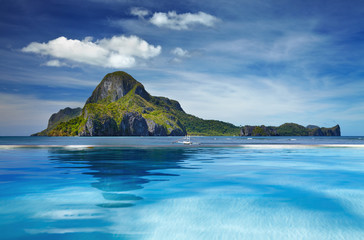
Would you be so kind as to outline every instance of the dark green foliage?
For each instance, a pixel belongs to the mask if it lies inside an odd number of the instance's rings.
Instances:
[[[292,123],[286,123],[278,127],[271,127],[273,126],[265,127],[264,125],[260,126],[251,126],[247,125],[242,128],[240,135],[245,136],[341,136],[339,124],[331,128],[320,128],[316,126],[312,125],[305,127],[298,124]]]
[[[251,133],[255,136],[266,136],[269,134],[261,127],[258,126],[253,129],[253,133]]]
[[[278,135],[283,136],[308,136],[309,134],[309,130],[306,128],[300,125],[293,123],[285,123],[277,128],[277,131]]]
[[[178,101],[173,100],[163,97],[152,97],[150,102],[158,106],[163,107],[166,111],[170,110],[171,108],[176,111],[180,111],[184,112],[182,108],[178,102]]]
[[[240,128],[232,124],[220,121],[214,120],[204,120],[200,118],[196,117],[192,115],[179,112],[177,115],[181,122],[185,127],[187,131],[187,133],[191,135],[212,136],[234,136],[234,135],[238,136],[240,131]]]
[[[66,122],[62,122],[55,127],[55,128],[47,133],[48,136],[77,136],[78,134],[79,129],[81,122],[82,124],[83,119],[80,115],[79,117],[74,118]]]

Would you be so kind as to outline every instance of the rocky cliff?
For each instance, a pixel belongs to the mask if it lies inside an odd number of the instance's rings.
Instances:
[[[213,120],[204,120],[196,117],[185,112],[177,101],[162,97],[151,96],[145,89],[143,85],[127,73],[119,71],[112,73],[106,75],[87,100],[83,108],[75,109],[66,108],[51,116],[47,129],[33,135],[42,136],[180,136],[189,133],[201,135],[238,135],[239,128],[231,124]]]
[[[319,133],[315,133],[317,134],[313,136],[341,136],[341,132],[340,127],[341,126],[337,125],[331,128],[321,128],[317,130],[321,130],[321,132]],[[318,135],[321,134],[323,135]]]
[[[142,84],[137,81],[130,75],[124,72],[115,72],[106,75],[99,85],[96,87],[91,96],[87,99],[86,104],[91,103],[108,103],[115,102],[126,95],[135,88],[135,93],[143,98],[148,101],[150,100],[151,96],[147,93]]]
[[[246,125],[241,129],[240,136],[341,136],[340,125],[333,126],[335,127],[329,128],[320,127],[313,125],[309,125],[306,127],[293,123],[285,123],[278,127],[271,126],[267,127],[263,125],[261,126],[252,126]]]

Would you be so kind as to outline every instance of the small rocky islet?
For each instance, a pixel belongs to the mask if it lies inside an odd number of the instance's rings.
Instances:
[[[337,125],[331,128],[322,128],[312,125],[305,127],[292,123],[286,123],[278,127],[254,126],[249,126],[239,127],[232,124],[216,120],[205,120],[189,114],[184,111],[178,101],[164,97],[152,96],[145,89],[143,85],[126,72],[118,71],[106,75],[87,100],[83,108],[68,108],[62,109],[58,112],[51,115],[46,129],[40,132],[34,134],[31,136],[181,136],[189,134],[191,135],[212,136],[286,136],[340,136],[340,127]]]

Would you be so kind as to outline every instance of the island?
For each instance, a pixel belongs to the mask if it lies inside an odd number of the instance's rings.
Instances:
[[[319,136],[340,136],[340,127],[336,126],[332,128],[320,128],[312,125],[305,127],[291,123],[284,124],[278,127],[252,126],[248,126],[240,127],[226,122],[215,120],[206,120],[187,113],[184,111],[178,101],[163,97],[150,95],[145,89],[143,85],[126,72],[118,71],[106,75],[94,90],[82,108],[65,108],[56,113],[52,114],[48,122],[47,128],[40,132],[31,135],[34,136],[181,136],[185,135],[214,136]]]
[[[182,136],[187,134],[196,135],[239,135],[240,127],[234,125],[230,123],[214,120],[205,120],[186,113],[182,108],[178,101],[164,97],[152,96],[145,89],[143,85],[126,72],[118,71],[106,75],[87,100],[83,108],[75,108],[77,109],[66,108],[61,110],[50,117],[47,128],[40,132],[34,134],[31,136]]]
[[[277,127],[271,126],[267,126],[267,127],[263,125],[259,126],[251,126],[247,125],[241,128],[240,136],[341,136],[340,126],[339,125],[329,128],[320,127],[313,125],[309,125],[305,127],[301,125],[293,123],[286,123]]]

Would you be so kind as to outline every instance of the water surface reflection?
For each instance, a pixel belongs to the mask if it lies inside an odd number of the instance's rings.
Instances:
[[[167,169],[178,169],[182,168],[181,163],[189,157],[182,148],[161,149],[119,148],[106,148],[104,149],[82,149],[78,150],[58,149],[49,149],[49,159],[54,162],[62,163],[61,168],[78,168],[82,169],[82,174],[91,175],[96,181],[92,183],[92,187],[96,188],[102,191],[102,196],[107,202],[98,204],[99,207],[110,208],[119,208],[130,207],[144,198],[131,193],[134,190],[142,189],[144,185],[152,181],[167,181],[169,177],[179,176],[162,172]],[[150,176],[159,176],[162,178],[153,178],[154,180],[147,179]]]

